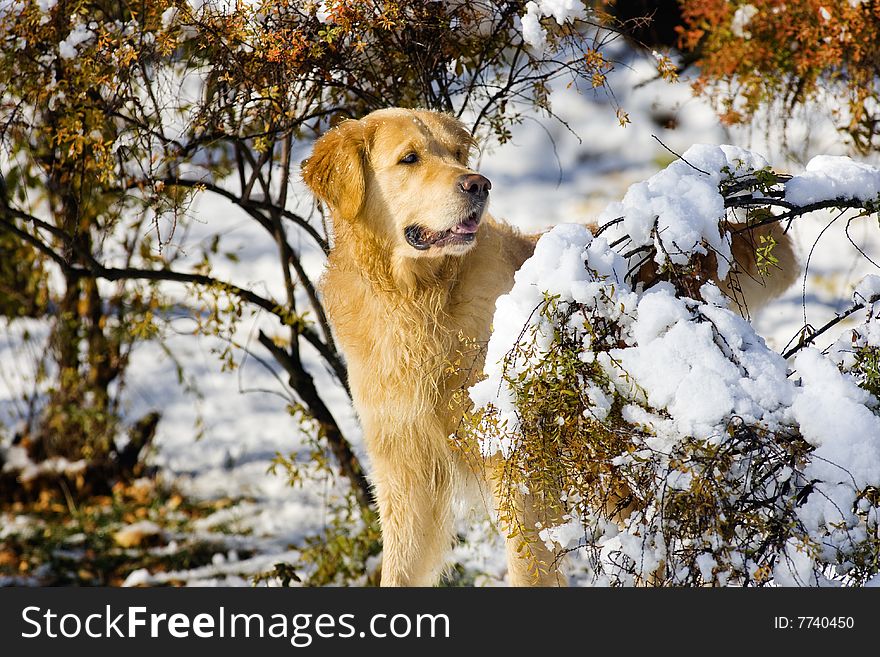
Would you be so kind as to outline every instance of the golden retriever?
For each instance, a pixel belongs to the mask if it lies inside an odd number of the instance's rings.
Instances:
[[[302,168],[304,181],[332,213],[333,244],[322,286],[325,307],[347,361],[353,401],[363,427],[383,536],[382,586],[428,586],[437,582],[453,538],[453,501],[471,473],[463,458],[452,450],[449,436],[456,431],[463,409],[454,407],[454,395],[483,364],[470,346],[488,341],[496,299],[511,289],[515,272],[532,253],[537,238],[525,235],[486,214],[491,182],[467,166],[473,139],[461,123],[443,113],[398,109],[375,111],[363,119],[345,121],[320,138]],[[516,538],[507,540],[510,585],[556,585],[566,583],[556,566],[559,560],[538,540],[523,557]],[[518,505],[522,526],[533,530],[536,512],[530,500],[522,499]],[[775,256],[794,261],[788,239],[778,234]],[[789,282],[788,266],[774,280],[775,289]],[[766,287],[758,286],[749,303],[769,294]],[[749,254],[747,243],[734,250]],[[537,558],[541,565],[536,576],[533,560]]]

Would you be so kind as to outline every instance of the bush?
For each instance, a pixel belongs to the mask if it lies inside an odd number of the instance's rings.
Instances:
[[[541,238],[534,255],[519,272],[512,292],[499,300],[487,352],[486,379],[469,390],[476,408],[459,440],[500,462],[500,486],[511,494],[500,516],[513,534],[527,530],[514,526],[514,499],[525,488],[544,503],[545,517],[538,536],[555,549],[585,551],[588,579],[604,585],[793,585],[862,584],[880,569],[880,402],[875,398],[880,280],[872,276],[859,286],[853,311],[869,308],[867,323],[825,355],[808,344],[829,327],[806,332],[786,358],[770,350],[711,280],[694,287],[707,253],[719,264],[718,276],[746,277],[748,266],[731,261],[730,232],[797,218],[816,206],[861,207],[861,217],[876,213],[880,196],[880,171],[842,158],[817,158],[802,175],[790,179],[771,172],[759,156],[732,147],[696,147],[647,182],[637,184],[603,216],[610,221],[596,238],[580,226],[559,226]],[[766,277],[774,275],[773,249],[758,244],[764,255]],[[659,270],[659,280],[645,281],[640,272],[647,261]],[[853,167],[869,176],[854,186]],[[748,208],[743,222],[735,223],[737,208]]]

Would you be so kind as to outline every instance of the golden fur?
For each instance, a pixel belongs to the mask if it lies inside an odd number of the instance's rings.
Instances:
[[[303,168],[303,179],[332,212],[333,244],[322,285],[325,307],[346,358],[354,404],[361,421],[369,455],[384,544],[382,586],[430,585],[436,582],[453,539],[453,502],[471,470],[450,447],[449,435],[455,431],[462,412],[454,408],[454,395],[483,364],[469,345],[488,341],[496,298],[512,288],[514,273],[531,254],[536,240],[489,216],[475,198],[488,190],[487,181],[466,166],[472,139],[462,125],[451,117],[435,112],[391,109],[374,112],[360,121],[345,121],[318,140]],[[540,542],[530,547],[545,566],[536,578],[511,539],[508,546],[509,576],[512,585],[551,585],[565,582],[554,566],[557,560]],[[520,521],[527,527],[534,527],[534,511],[529,499],[522,499]],[[474,211],[482,217],[474,239],[467,224]],[[790,256],[788,239],[778,236],[781,244],[774,253]],[[761,287],[750,301],[766,293]],[[422,241],[437,240],[425,249]]]

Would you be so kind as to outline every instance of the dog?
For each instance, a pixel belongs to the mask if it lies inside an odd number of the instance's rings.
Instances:
[[[454,433],[465,410],[455,396],[482,368],[481,355],[469,346],[488,342],[496,299],[511,289],[516,271],[531,256],[538,236],[524,234],[487,214],[491,181],[468,166],[474,139],[456,118],[432,111],[393,108],[373,112],[361,120],[346,120],[323,135],[302,167],[303,180],[332,215],[332,244],[321,286],[326,311],[346,359],[354,405],[363,427],[383,540],[382,586],[428,586],[437,583],[453,540],[454,500],[473,476],[472,469],[452,447],[449,436]],[[565,585],[558,556],[536,539],[523,551],[518,537],[507,539],[508,575],[511,586]],[[772,286],[758,285],[746,291],[753,308],[791,282],[789,274],[776,276]],[[520,526],[534,530],[539,513],[534,501],[524,496],[515,502]],[[754,249],[742,237],[733,243],[735,257],[756,272]],[[789,239],[777,230],[775,255],[786,262],[794,259]]]

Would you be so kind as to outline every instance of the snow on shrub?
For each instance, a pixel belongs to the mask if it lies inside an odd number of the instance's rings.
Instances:
[[[585,550],[591,581],[601,585],[766,585],[859,585],[880,569],[880,420],[877,397],[880,385],[880,299],[880,278],[870,277],[856,289],[856,301],[868,309],[865,323],[833,346],[827,355],[811,347],[808,335],[791,362],[772,351],[711,281],[695,289],[681,285],[697,255],[715,252],[721,277],[729,271],[729,207],[747,207],[751,224],[796,217],[798,208],[785,195],[785,182],[804,203],[875,208],[880,171],[846,160],[822,160],[794,180],[771,173],[761,157],[734,147],[697,146],[652,179],[636,185],[604,215],[622,236],[610,242],[580,226],[561,225],[543,236],[517,275],[512,291],[498,300],[483,379],[469,390],[475,409],[467,420],[467,436],[486,458],[501,459],[499,487],[510,494],[500,517],[514,535],[530,531],[516,523],[516,496],[527,489],[543,506],[546,523],[538,528],[539,537],[555,550]],[[660,270],[660,280],[645,287],[634,273],[651,256]],[[858,188],[844,181],[853,169],[864,179]]]

